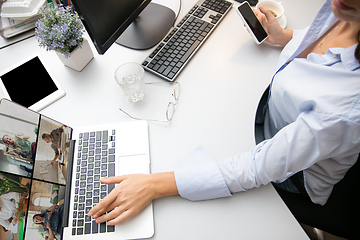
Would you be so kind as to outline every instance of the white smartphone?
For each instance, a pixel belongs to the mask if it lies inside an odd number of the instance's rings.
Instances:
[[[21,61],[4,71],[0,73],[0,88],[5,96],[1,96],[35,111],[39,111],[48,105],[57,100],[65,95],[65,91],[63,90],[53,74],[40,55],[37,53]]]
[[[268,35],[264,28],[258,19],[247,1],[244,1],[241,5],[237,7],[237,11],[248,30],[255,40],[257,44],[261,44],[268,36]]]

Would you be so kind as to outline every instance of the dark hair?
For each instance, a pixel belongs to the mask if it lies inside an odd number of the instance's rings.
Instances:
[[[47,138],[51,137],[50,136],[49,134],[45,133],[42,134],[42,139]]]
[[[39,216],[44,217],[44,213],[40,213],[42,214],[36,214],[33,216],[33,220],[34,224],[40,225],[43,226],[45,225],[42,223],[35,223],[34,218],[35,220],[35,217]]]
[[[357,47],[355,51],[355,54],[356,60],[357,58],[360,63],[360,29],[357,35],[358,43]]]

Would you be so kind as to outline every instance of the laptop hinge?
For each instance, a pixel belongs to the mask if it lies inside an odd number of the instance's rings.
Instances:
[[[74,150],[75,144],[75,140],[72,140],[70,141],[69,150],[68,162],[67,167],[68,167],[66,179],[65,199],[64,204],[64,211],[63,220],[62,224],[63,228],[68,227],[69,214],[70,200],[71,188],[72,178],[73,166]]]

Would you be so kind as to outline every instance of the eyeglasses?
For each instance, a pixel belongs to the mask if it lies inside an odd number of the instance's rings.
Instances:
[[[118,109],[131,118],[137,120],[143,120],[157,122],[162,122],[167,123],[171,121],[174,115],[175,109],[175,105],[176,107],[180,94],[180,84],[177,82],[176,82],[174,87],[174,91],[172,94],[175,100],[174,102],[169,102],[167,106],[166,115],[166,120],[159,120],[145,119],[137,118],[132,116],[128,113],[123,110],[123,109],[120,108]],[[145,83],[148,84],[158,84],[156,83]]]

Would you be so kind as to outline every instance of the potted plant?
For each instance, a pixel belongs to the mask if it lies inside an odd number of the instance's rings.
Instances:
[[[35,29],[35,36],[39,43],[39,46],[44,48],[48,51],[54,50],[65,65],[74,69],[80,71],[90,62],[93,57],[92,51],[87,40],[83,37],[84,29],[83,25],[77,13],[72,10],[71,7],[59,7],[58,10],[50,6],[42,9],[43,16],[36,22]]]

